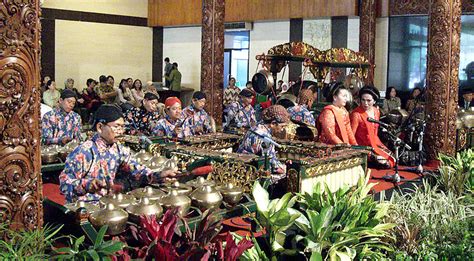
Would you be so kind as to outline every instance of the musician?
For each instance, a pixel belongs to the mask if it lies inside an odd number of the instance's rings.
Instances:
[[[264,137],[272,139],[272,136],[282,132],[290,120],[287,110],[282,105],[273,105],[263,111],[262,116],[263,122],[258,123],[258,124],[250,129],[245,135],[237,151],[237,152],[241,153],[254,154],[260,156],[264,156]],[[273,172],[281,174],[286,173],[286,165],[280,162],[277,158],[274,144],[269,143],[266,151],[268,157],[272,168]]]
[[[225,110],[227,114],[227,126],[225,127],[249,128],[253,127],[257,124],[255,111],[251,104],[254,97],[254,93],[248,89],[244,89],[239,93],[240,101],[231,103]]]
[[[156,94],[152,93],[146,93],[144,96],[141,107],[138,108],[134,107],[126,111],[125,116],[126,124],[125,122],[126,133],[132,135],[139,134],[143,134],[148,136],[152,134],[152,130],[153,126],[161,117],[159,112],[159,108],[160,104],[158,100],[159,98]]]
[[[313,114],[309,110],[313,104],[315,96],[312,90],[308,89],[302,89],[299,94],[297,101],[298,105],[288,108],[288,111],[292,120],[298,122],[303,123],[307,125],[315,127],[315,120]]]
[[[381,167],[388,168],[393,167],[395,162],[391,155],[389,150],[383,145],[378,136],[378,124],[367,121],[369,117],[378,121],[380,118],[380,111],[375,105],[376,102],[380,97],[379,91],[375,88],[371,86],[365,86],[359,91],[360,99],[360,105],[350,114],[351,126],[354,133],[358,145],[373,147],[375,154],[371,154],[369,158],[372,162],[376,163]]]
[[[124,120],[120,109],[113,105],[103,105],[96,111],[93,128],[97,131],[93,137],[80,145],[73,152],[68,155],[64,169],[59,176],[60,182],[60,190],[65,195],[67,202],[73,202],[77,200],[97,200],[102,196],[107,194],[109,189],[114,185],[114,180],[116,175],[119,170],[130,174],[138,180],[144,180],[150,183],[162,180],[166,178],[175,176],[175,172],[171,170],[165,170],[159,173],[155,173],[148,168],[137,163],[130,153],[130,149],[118,143],[118,139],[124,132]]]
[[[42,143],[47,145],[56,144],[64,145],[72,140],[76,140],[80,141],[81,121],[80,115],[73,111],[76,103],[76,95],[74,91],[67,89],[62,92],[58,104],[58,106],[45,114],[42,119]]]
[[[207,112],[204,109],[206,102],[206,94],[200,91],[198,91],[193,94],[192,100],[192,104],[184,109],[182,113],[182,117],[184,120],[186,125],[190,128],[189,132],[184,133],[185,136],[198,135],[210,133],[214,132],[211,122],[211,119]]]
[[[319,136],[319,141],[328,144],[339,144],[343,143],[353,145],[357,145],[353,132],[351,128],[349,114],[345,107],[348,101],[350,94],[347,88],[345,88],[341,82],[334,84],[330,90],[327,100],[333,104],[325,106],[318,119],[317,125]]]
[[[160,119],[154,127],[152,131],[153,135],[158,136],[162,136],[170,138],[183,138],[184,134],[183,130],[181,126],[183,124],[182,113],[182,104],[180,100],[176,97],[168,97],[165,102],[165,112],[166,114],[165,118]],[[190,129],[187,127],[188,135]]]

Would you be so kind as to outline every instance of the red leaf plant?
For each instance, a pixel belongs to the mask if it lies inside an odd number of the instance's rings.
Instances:
[[[132,234],[136,240],[140,241],[143,246],[140,248],[136,249],[137,254],[137,258],[153,258],[156,260],[178,260],[179,258],[176,248],[172,241],[178,221],[178,209],[167,210],[159,223],[157,221],[155,215],[147,216],[140,216],[141,229],[139,230],[135,227],[131,227]]]
[[[134,238],[140,242],[141,247],[134,248],[134,257],[148,260],[152,259],[169,261],[180,260],[186,260],[191,261],[196,260],[205,261],[212,259],[231,261],[236,261],[242,254],[246,250],[254,246],[251,242],[245,239],[236,244],[231,235],[227,233],[226,242],[226,246],[223,250],[222,243],[216,238],[222,229],[222,225],[221,218],[208,211],[203,213],[204,218],[194,230],[191,230],[186,219],[181,219],[185,229],[185,233],[181,233],[177,228],[179,218],[176,210],[167,210],[160,222],[156,222],[156,217],[152,216],[146,217],[142,215],[140,229],[136,227],[131,227],[131,231]]]
[[[247,239],[245,238],[241,240],[238,244],[236,244],[231,234],[228,231],[226,238],[226,244],[224,252],[224,256],[226,261],[235,261],[248,249],[252,247],[253,247],[253,243]]]

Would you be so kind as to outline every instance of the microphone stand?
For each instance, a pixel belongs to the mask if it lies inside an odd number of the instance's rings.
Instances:
[[[415,173],[420,175],[424,173],[423,164],[423,157],[422,159],[423,151],[423,142],[426,123],[425,121],[422,121],[420,128],[420,132],[417,138],[418,148],[418,149],[417,153],[419,157],[418,166],[415,168],[409,168],[403,170],[406,171],[415,172]]]
[[[408,149],[412,148],[405,143],[397,136],[393,134],[383,126],[380,126],[383,132],[388,133],[394,142],[395,156],[395,165],[394,167],[395,173],[391,174],[392,175],[388,174],[382,177],[385,181],[389,181],[394,183],[398,183],[406,180],[404,177],[400,176],[399,171],[399,147],[402,146]]]

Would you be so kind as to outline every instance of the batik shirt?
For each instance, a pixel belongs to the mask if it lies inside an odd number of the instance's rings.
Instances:
[[[270,129],[266,125],[262,124],[259,124],[249,130],[245,135],[238,149],[237,153],[253,154],[259,156],[264,156],[264,150],[262,146],[263,142],[263,138],[252,132],[256,132],[262,136],[265,136],[272,139],[272,134]],[[276,170],[280,168],[285,170],[286,166],[277,159],[275,147],[273,144],[268,144],[268,148],[266,153],[271,164],[272,170]]]
[[[189,131],[185,131],[184,134],[185,137],[193,135],[199,135],[213,132],[212,128],[211,123],[210,117],[204,109],[197,111],[192,104],[185,108],[182,112],[182,119],[184,119],[186,126],[189,126]]]
[[[126,123],[125,122],[126,133],[132,135],[139,133],[141,133],[148,136],[152,135],[152,131],[153,127],[160,118],[159,112],[148,112],[143,106],[139,108],[134,107],[127,111],[124,116]]]
[[[183,126],[182,125],[183,130],[177,134],[175,130],[176,125],[180,125],[182,124],[182,120],[173,121],[167,114],[164,118],[160,119],[154,127],[153,126],[152,132],[153,136],[167,137],[172,138],[183,138],[184,134],[184,130],[187,127]],[[189,127],[188,129],[188,134],[189,132]]]
[[[114,184],[114,180],[116,175],[119,170],[130,174],[137,179],[145,176],[149,176],[153,174],[151,170],[137,163],[131,155],[129,148],[117,143],[109,146],[97,133],[93,137],[74,149],[67,157],[64,169],[59,177],[60,183],[60,190],[65,195],[67,202],[73,202],[77,200],[97,200],[102,196],[108,194],[105,188],[95,193],[89,193],[87,192],[91,187],[92,180],[96,179],[102,184],[106,184],[111,188]]]
[[[240,101],[239,100],[239,94],[241,90],[238,87],[234,86],[230,86],[224,90],[223,97],[223,103],[224,107],[226,107],[230,105],[231,103]]]
[[[61,108],[57,107],[45,114],[42,119],[42,143],[47,145],[54,144],[60,144],[63,138],[68,137],[74,140],[80,140],[81,123],[81,119],[78,113],[72,111],[67,113]]]
[[[310,126],[315,126],[315,119],[314,117],[309,110],[308,110],[306,105],[297,105],[289,108],[288,107],[288,111],[292,120],[295,121],[303,123]]]
[[[256,121],[256,116],[254,108],[250,105],[244,108],[242,104],[239,102],[235,102],[226,108],[227,116],[227,120],[228,124],[234,125],[239,128],[242,127],[249,128],[255,126],[257,122]]]

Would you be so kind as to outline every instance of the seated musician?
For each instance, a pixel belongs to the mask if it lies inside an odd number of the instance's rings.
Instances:
[[[181,119],[182,115],[182,108],[181,101],[176,97],[168,97],[165,102],[165,111],[166,115],[165,118],[160,119],[157,123],[153,128],[152,132],[154,136],[162,136],[172,138],[183,138],[183,130],[180,126],[183,124],[183,120]]]
[[[251,104],[254,96],[254,93],[248,89],[245,89],[239,92],[239,101],[231,103],[226,109],[227,115],[227,127],[242,128],[250,129],[249,128],[253,127],[257,124],[255,111]]]
[[[345,107],[349,97],[349,92],[342,83],[336,83],[331,89],[327,100],[333,104],[325,106],[318,119],[317,125],[319,136],[319,141],[328,144],[339,144],[343,143],[353,145],[357,145],[353,132],[351,128],[349,114]]]
[[[175,172],[171,170],[165,170],[159,173],[154,173],[148,168],[137,163],[131,155],[129,148],[117,143],[119,137],[124,133],[124,120],[120,108],[113,105],[103,105],[96,111],[93,128],[97,131],[93,137],[80,145],[73,152],[68,155],[64,169],[59,177],[60,183],[60,190],[65,195],[67,202],[73,202],[77,200],[97,200],[102,196],[106,195],[108,191],[114,184],[114,180],[116,175],[119,170],[130,174],[138,180],[153,182],[160,181],[166,178],[174,176]]]
[[[125,125],[126,133],[132,135],[139,134],[143,134],[147,136],[152,135],[153,124],[157,122],[161,117],[158,111],[159,105],[160,104],[158,100],[159,98],[156,94],[152,93],[146,93],[144,96],[141,107],[138,108],[134,107],[125,112],[125,116],[124,116],[126,123]]]
[[[198,91],[193,94],[192,100],[192,104],[184,109],[182,113],[182,118],[188,127],[189,125],[190,131],[184,133],[185,136],[196,135],[200,135],[214,132],[213,127],[212,129],[211,119],[207,112],[204,109],[206,102],[206,94],[200,91]]]
[[[273,172],[282,174],[286,173],[286,165],[280,162],[277,158],[274,144],[265,144],[264,137],[272,139],[272,136],[282,132],[290,120],[287,110],[282,105],[273,105],[263,111],[262,118],[263,122],[258,123],[258,124],[250,129],[245,135],[239,147],[237,152],[241,153],[254,154],[260,156],[264,156],[264,146],[267,145],[267,153]]]
[[[309,110],[313,104],[315,96],[312,90],[308,89],[304,89],[300,91],[297,102],[298,104],[295,106],[288,108],[288,111],[292,120],[298,122],[303,123],[309,126],[315,126],[315,120],[313,114]]]
[[[58,103],[59,105],[44,115],[42,119],[42,143],[47,145],[54,144],[64,145],[72,140],[80,140],[81,120],[80,115],[73,111],[77,99],[75,92],[71,90],[64,90],[61,95]]]
[[[380,97],[379,91],[375,88],[371,86],[365,86],[359,91],[360,99],[360,105],[350,114],[351,126],[357,142],[359,145],[373,147],[375,154],[371,155],[369,159],[373,162],[377,163],[380,167],[388,168],[394,166],[394,159],[391,157],[390,152],[383,144],[378,137],[378,124],[367,121],[367,118],[371,118],[376,120],[380,120],[380,110],[375,105],[376,102]]]

